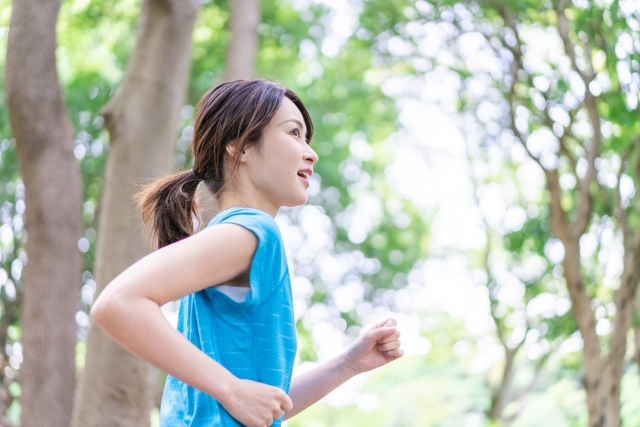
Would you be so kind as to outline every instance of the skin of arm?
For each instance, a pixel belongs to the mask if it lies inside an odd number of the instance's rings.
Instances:
[[[101,293],[92,307],[91,316],[113,340],[129,351],[178,379],[214,397],[239,421],[248,426],[259,426],[270,425],[270,420],[280,418],[282,410],[291,410],[291,401],[282,389],[251,381],[239,379],[191,343],[165,319],[159,306],[213,285],[224,283],[249,268],[257,245],[257,239],[253,233],[239,226],[231,224],[220,224],[206,229],[188,238],[167,246],[148,255],[134,264],[114,279]]]
[[[293,409],[285,413],[285,420],[294,416],[318,401],[330,392],[351,378],[361,373],[369,371],[399,358],[403,356],[404,352],[401,348],[400,333],[396,328],[397,323],[395,319],[389,318],[375,325],[358,338],[346,351],[328,362],[306,373],[293,378],[289,393],[293,403]]]

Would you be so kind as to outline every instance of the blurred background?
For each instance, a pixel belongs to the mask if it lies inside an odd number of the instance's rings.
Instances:
[[[366,328],[393,315],[398,321],[406,356],[388,366],[356,377],[287,423],[288,427],[558,426],[640,426],[640,312],[637,307],[640,272],[640,204],[635,189],[640,173],[638,94],[640,82],[640,2],[629,0],[518,1],[304,0],[123,0],[115,3],[99,0],[0,0],[0,65],[3,70],[0,103],[0,426],[157,426],[164,375],[117,347],[91,322],[88,313],[97,294],[119,272],[149,252],[130,196],[144,179],[192,167],[189,150],[195,106],[204,92],[224,80],[257,77],[278,81],[297,92],[310,111],[316,129],[312,145],[319,155],[306,206],[281,210],[277,218],[287,249],[292,279],[299,344],[294,376],[339,355]],[[177,302],[161,307],[168,320],[176,325]]]

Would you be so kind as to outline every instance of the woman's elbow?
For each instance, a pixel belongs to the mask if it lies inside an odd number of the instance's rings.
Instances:
[[[97,322],[98,324],[102,325],[108,315],[109,309],[107,299],[102,295],[96,299],[92,306],[90,310],[90,315],[93,321]]]
[[[91,318],[96,322],[102,326],[110,319],[114,317],[117,310],[117,301],[121,298],[117,298],[114,294],[113,289],[105,288],[100,294],[93,304],[90,311]]]

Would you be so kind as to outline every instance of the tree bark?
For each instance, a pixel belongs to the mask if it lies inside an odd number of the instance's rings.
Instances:
[[[21,426],[26,427],[54,426],[67,427],[70,421],[76,380],[75,351],[77,325],[75,321],[82,263],[82,257],[77,245],[82,232],[81,207],[82,199],[79,165],[73,153],[74,131],[67,115],[56,69],[56,26],[61,0],[15,0],[13,6],[7,49],[6,70],[6,86],[10,119],[16,142],[18,162],[25,188],[25,227],[28,233],[26,250],[29,260],[23,274],[23,303],[21,310],[22,341],[24,358],[20,371],[21,397]]]
[[[635,349],[634,360],[638,365],[639,370],[640,368],[640,325],[636,325],[634,329],[635,343]]]
[[[607,421],[610,426],[621,426],[620,411],[621,407],[620,398],[620,386],[624,369],[625,355],[627,348],[627,333],[631,327],[633,315],[636,307],[636,299],[640,274],[640,266],[638,266],[638,252],[633,248],[626,250],[623,272],[621,276],[621,284],[614,294],[614,299],[617,310],[613,322],[613,329],[610,336],[610,350],[607,365],[608,387],[605,391],[608,395],[608,410]]]
[[[608,363],[609,390],[608,419],[613,426],[621,426],[620,409],[620,385],[624,369],[625,355],[627,347],[627,331],[633,326],[635,354],[631,358],[640,365],[640,325],[634,323],[634,316],[637,305],[638,285],[640,278],[640,228],[635,229],[635,234],[630,226],[626,210],[622,206],[620,194],[620,178],[625,168],[625,164],[637,146],[637,141],[624,152],[618,174],[618,183],[614,190],[615,215],[619,222],[623,237],[623,241],[625,250],[624,263],[620,287],[615,291],[614,300],[617,309],[610,338],[610,351]],[[640,157],[635,162],[636,175],[640,170]]]
[[[606,427],[607,397],[604,391],[606,378],[600,342],[596,332],[596,318],[590,302],[581,268],[579,239],[582,233],[577,228],[576,223],[570,223],[561,205],[562,192],[559,182],[557,170],[550,170],[543,168],[550,197],[549,206],[552,232],[560,239],[563,244],[565,251],[563,263],[563,273],[572,304],[572,313],[581,335],[584,344],[582,365],[583,369],[583,383],[586,393],[590,427]]]
[[[258,37],[257,28],[261,21],[260,0],[230,0],[230,14],[228,27],[230,32],[230,40],[226,52],[226,61],[223,81],[229,81],[254,78],[256,73],[256,64],[258,49]],[[197,193],[197,200],[201,209],[199,213],[201,222],[200,228],[204,228],[217,212],[218,208],[217,201],[213,195],[202,184]]]
[[[255,74],[257,54],[258,50],[258,36],[257,29],[261,19],[260,5],[259,0],[230,0],[230,7],[229,29],[231,37],[226,52],[226,64],[224,80],[227,81],[253,78]]]
[[[95,271],[98,293],[120,273],[149,252],[149,246],[142,233],[139,213],[132,200],[136,183],[170,172],[177,136],[177,128],[187,88],[191,56],[191,35],[199,7],[198,0],[143,0],[135,49],[128,64],[126,75],[123,82],[102,112],[111,140],[100,210]],[[77,392],[72,427],[136,427],[148,425],[158,386],[156,370],[116,344],[95,323],[89,333],[85,371]]]
[[[564,275],[572,304],[572,312],[583,341],[583,383],[587,396],[587,403],[589,415],[589,427],[605,427],[605,417],[607,406],[607,400],[604,391],[604,382],[606,378],[599,339],[596,333],[596,316],[590,305],[590,300],[586,292],[584,278],[581,272],[579,240],[570,239],[564,243],[565,249],[565,258],[563,262]]]

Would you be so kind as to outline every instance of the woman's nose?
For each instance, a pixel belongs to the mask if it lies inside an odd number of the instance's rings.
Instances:
[[[316,152],[312,149],[309,147],[307,151],[305,151],[304,156],[306,161],[308,161],[312,164],[315,164],[318,160],[318,156]]]

